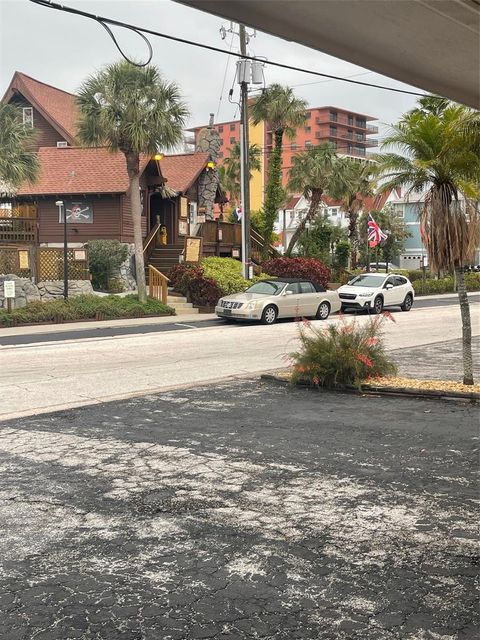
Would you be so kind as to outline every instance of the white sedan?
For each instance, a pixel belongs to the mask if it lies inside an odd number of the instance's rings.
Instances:
[[[398,306],[404,311],[410,311],[413,305],[415,294],[411,282],[405,276],[394,274],[365,273],[356,277],[347,284],[337,289],[343,310],[350,309],[365,309],[377,314],[381,313],[384,307]]]
[[[279,318],[315,317],[320,320],[326,320],[331,313],[338,312],[341,307],[340,300],[336,291],[327,291],[320,285],[310,280],[279,278],[270,280],[262,280],[249,287],[245,292],[234,294],[224,297],[219,300],[215,309],[217,316],[229,320],[259,320],[264,324],[272,324]]]

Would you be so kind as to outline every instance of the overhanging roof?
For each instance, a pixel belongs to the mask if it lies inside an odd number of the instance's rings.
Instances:
[[[480,108],[480,0],[198,0],[175,0],[181,3],[258,29],[321,51],[411,85],[476,108]]]

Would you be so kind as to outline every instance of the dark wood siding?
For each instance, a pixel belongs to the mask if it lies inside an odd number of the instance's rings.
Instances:
[[[68,224],[68,241],[73,242],[85,242],[95,239],[121,239],[120,214],[120,202],[121,196],[97,196],[87,197],[81,196],[77,199],[88,200],[93,206],[93,224]],[[53,242],[58,243],[63,241],[63,224],[59,222],[58,207],[54,204],[57,198],[39,199],[38,204],[39,226],[39,239],[40,243]],[[67,196],[61,197],[66,200],[71,199]]]
[[[58,141],[64,140],[64,136],[57,131],[34,107],[33,109],[33,120],[36,137],[33,149],[37,150],[41,147],[56,147]],[[11,101],[19,107],[31,107],[32,105],[20,96],[15,96]]]
[[[133,226],[133,221],[131,211],[130,200],[125,194],[121,198],[121,241],[124,242],[133,243],[134,239]],[[145,238],[148,232],[147,229],[147,215],[142,215],[142,230],[143,238]],[[145,205],[144,210],[145,214],[147,214],[148,209]],[[148,195],[144,194],[144,201],[145,203]]]

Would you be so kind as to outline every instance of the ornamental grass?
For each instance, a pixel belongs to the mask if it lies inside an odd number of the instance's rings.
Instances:
[[[377,378],[396,374],[396,367],[385,352],[383,337],[383,325],[388,320],[395,321],[389,311],[361,323],[356,320],[347,320],[343,316],[340,322],[319,328],[315,327],[308,321],[303,321],[299,324],[300,344],[299,350],[289,355],[293,363],[291,380],[295,383],[307,383],[313,386],[327,388],[344,387],[350,384],[360,389],[362,384]]]

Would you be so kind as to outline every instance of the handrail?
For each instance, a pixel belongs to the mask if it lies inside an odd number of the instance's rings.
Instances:
[[[148,265],[149,279],[149,296],[158,300],[166,305],[168,298],[168,283],[171,281],[166,276],[152,265]]]
[[[151,245],[152,241],[156,238],[161,226],[160,219],[157,215],[157,221],[154,227],[150,231],[144,240],[143,245],[143,251],[144,255],[149,255],[152,249],[150,245]],[[147,252],[148,249],[148,254]]]

